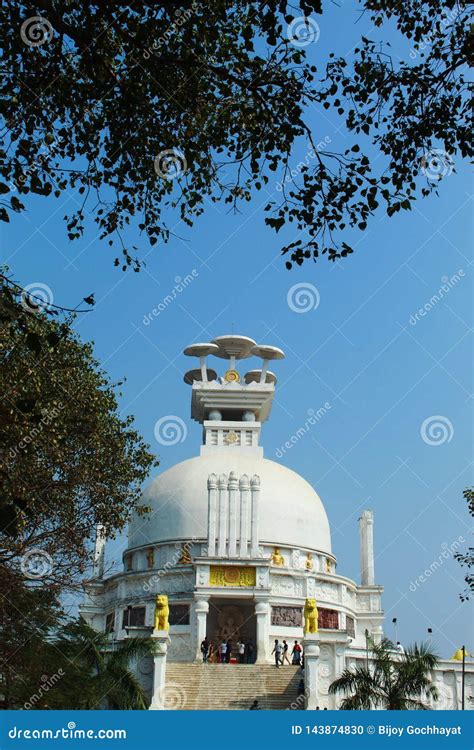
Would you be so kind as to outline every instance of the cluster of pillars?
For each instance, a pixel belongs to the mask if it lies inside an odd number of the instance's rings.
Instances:
[[[318,704],[318,666],[320,649],[319,644],[319,634],[308,634],[303,637],[304,662],[305,670],[305,708],[309,710],[315,709]],[[170,641],[168,631],[155,631],[151,634],[156,644],[154,660],[153,685],[153,692],[150,710],[164,710],[164,700],[166,677],[166,664],[167,652]],[[271,659],[269,630],[270,620],[270,604],[266,601],[255,601],[255,612],[257,623],[257,663],[269,663]],[[201,662],[202,656],[199,646],[207,633],[207,617],[209,610],[209,602],[207,597],[200,597],[196,600],[194,609],[196,628],[195,632],[196,654],[195,659]]]

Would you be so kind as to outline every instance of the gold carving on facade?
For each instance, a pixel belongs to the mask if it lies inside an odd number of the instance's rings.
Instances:
[[[254,587],[256,584],[256,571],[255,567],[223,566],[218,566],[210,565],[210,586],[220,586],[225,587],[229,586],[242,587]]]
[[[285,561],[278,547],[275,547],[272,553],[271,560],[272,564],[278,566],[283,566]]]

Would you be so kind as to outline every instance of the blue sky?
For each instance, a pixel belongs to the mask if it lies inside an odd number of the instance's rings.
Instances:
[[[332,266],[326,260],[287,272],[279,255],[280,244],[295,237],[290,229],[277,236],[263,225],[263,208],[270,194],[277,198],[276,182],[235,215],[209,203],[205,214],[193,228],[183,227],[175,216],[174,231],[181,237],[151,251],[133,227],[125,239],[140,246],[147,264],[140,274],[123,273],[112,266],[114,256],[91,223],[83,240],[69,243],[62,217],[78,200],[78,195],[29,200],[28,212],[2,227],[2,256],[20,284],[47,284],[59,305],[73,306],[93,291],[98,301],[93,311],[81,317],[76,326],[84,340],[94,340],[96,356],[115,381],[126,376],[121,403],[124,413],[135,414],[137,426],[160,459],[160,471],[199,452],[200,426],[190,422],[190,391],[181,378],[191,361],[181,354],[185,345],[234,331],[283,348],[288,356],[273,368],[280,380],[271,417],[262,430],[266,457],[276,459],[277,451],[305,423],[309,412],[329,403],[331,407],[313,428],[278,460],[301,474],[318,490],[328,512],[339,573],[359,580],[357,519],[364,507],[375,510],[376,580],[385,587],[386,632],[393,638],[392,617],[398,617],[398,638],[405,643],[425,639],[428,626],[434,629],[433,643],[447,657],[463,642],[472,650],[472,609],[459,601],[464,575],[450,552],[469,545],[469,517],[461,492],[472,480],[472,340],[471,181],[466,168],[457,158],[454,172],[440,183],[440,196],[418,201],[413,211],[388,220],[381,212],[371,220],[366,232],[357,235],[354,255]],[[349,57],[359,34],[371,34],[369,19],[358,21],[351,4],[328,5],[326,15],[319,19],[320,39],[308,50],[319,66],[331,48]],[[354,144],[334,115],[315,108],[309,113],[318,142],[327,136],[336,149]],[[176,415],[186,421],[189,431],[182,444],[161,446],[154,437],[154,424],[164,415]],[[290,288],[300,283],[317,288],[318,306],[297,314],[288,302]],[[194,280],[146,326],[143,319],[190,273]],[[455,273],[457,279],[424,316],[414,317]],[[442,422],[441,432],[428,432],[432,423]],[[439,564],[430,576],[423,575],[436,560]],[[402,54],[393,36],[394,54]],[[421,436],[423,423],[428,441]]]

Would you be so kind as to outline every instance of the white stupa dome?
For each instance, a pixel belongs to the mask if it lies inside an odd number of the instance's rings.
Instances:
[[[134,514],[129,526],[129,549],[167,541],[186,540],[205,540],[207,536],[208,512],[208,494],[207,481],[210,474],[222,475],[234,472],[239,477],[246,473],[250,478],[256,474],[260,478],[259,525],[259,538],[261,543],[302,548],[331,554],[331,544],[329,524],[324,507],[318,495],[310,484],[295,472],[275,462],[256,455],[248,455],[231,449],[220,453],[198,456],[175,465],[156,478],[145,490],[142,497],[142,503],[150,507],[150,513],[140,517]]]

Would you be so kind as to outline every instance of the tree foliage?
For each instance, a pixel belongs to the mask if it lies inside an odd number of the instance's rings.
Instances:
[[[82,618],[67,621],[52,608],[47,613],[45,597],[51,596],[43,589],[25,590],[24,609],[16,622],[12,616],[11,628],[6,631],[0,645],[2,679],[0,683],[0,690],[3,694],[3,708],[18,709],[94,710],[105,709],[139,710],[148,708],[148,700],[132,669],[132,665],[155,652],[153,639],[145,637],[132,637],[120,642],[112,643],[107,634],[95,632]]]
[[[132,425],[133,417],[123,418],[119,416],[116,389],[94,359],[92,345],[82,343],[67,322],[37,308],[5,280],[0,282],[0,465],[0,576],[7,578],[12,572],[27,585],[39,583],[54,590],[73,585],[78,576],[84,572],[91,557],[89,541],[97,524],[102,524],[109,537],[123,529],[140,496],[140,487],[154,462],[152,454]]]
[[[0,586],[0,708],[20,708],[41,685],[44,680],[43,676],[53,674],[56,655],[47,645],[54,629],[61,623],[63,614],[54,591],[49,587],[25,588],[23,578],[2,565]]]
[[[79,194],[80,204],[66,219],[69,239],[81,237],[89,213],[99,225],[102,237],[122,247],[114,262],[139,269],[138,250],[123,243],[122,230],[135,220],[152,245],[170,238],[169,218],[190,224],[203,211],[206,200],[224,201],[234,208],[260,190],[272,196],[278,173],[284,186],[278,202],[268,200],[266,223],[277,231],[287,223],[294,223],[297,238],[283,248],[289,266],[325,254],[332,260],[353,252],[346,233],[351,227],[364,231],[370,217],[381,205],[389,215],[411,208],[416,196],[436,190],[440,178],[454,168],[455,157],[469,155],[468,96],[464,71],[471,37],[465,7],[454,0],[360,0],[358,6],[376,28],[370,40],[363,37],[350,62],[334,52],[325,71],[319,71],[308,59],[308,47],[301,43],[301,34],[314,32],[315,14],[322,13],[321,0],[300,0],[293,5],[284,0],[167,0],[135,4],[123,1],[37,0],[32,7],[19,0],[9,0],[0,11],[2,60],[1,105],[1,219],[8,221],[11,213],[23,211],[28,194],[61,196],[66,190]],[[332,110],[355,140],[343,154],[318,146],[322,126],[318,108]],[[407,47],[406,58],[391,57],[383,38],[393,27]],[[296,178],[291,176],[292,158],[305,142],[310,154]]]
[[[465,553],[456,553],[454,556],[461,566],[467,568],[467,572],[464,579],[466,586],[465,590],[460,596],[461,600],[464,601],[469,600],[471,594],[474,590],[474,576],[471,569],[474,568],[474,547],[469,547]],[[471,517],[474,517],[474,487],[464,489],[463,495],[468,507],[468,511]]]
[[[436,666],[438,659],[426,644],[416,645],[407,649],[405,653],[398,653],[389,639],[385,638],[378,644],[369,638],[369,644],[371,652],[371,665],[367,665],[344,669],[340,677],[331,683],[328,691],[332,694],[342,693],[344,696],[341,703],[341,710],[369,710],[374,709],[397,710],[426,710],[431,707],[426,703],[427,699],[438,700],[437,690],[431,681],[430,673]]]

